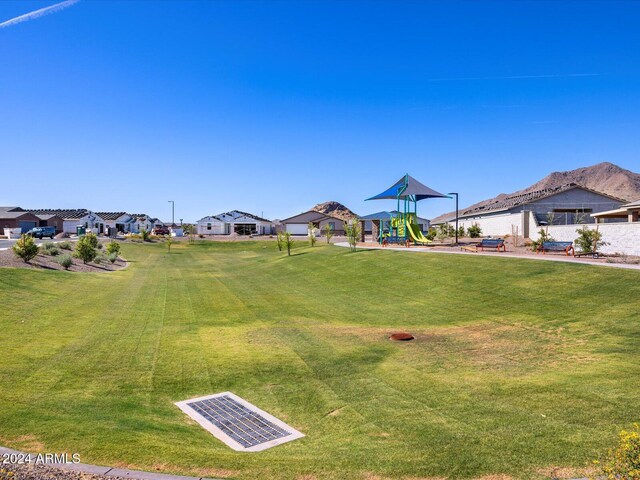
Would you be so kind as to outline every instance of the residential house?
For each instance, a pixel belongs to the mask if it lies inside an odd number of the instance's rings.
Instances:
[[[269,220],[249,213],[236,210],[216,215],[206,216],[197,221],[197,233],[201,235],[228,235],[233,233],[239,235],[269,235],[275,233],[274,224]]]
[[[134,217],[126,212],[97,212],[96,214],[102,218],[105,223],[105,227],[109,229],[110,233],[113,228],[117,232],[127,233],[131,231],[132,224],[134,223]]]
[[[0,226],[3,229],[15,229],[20,228],[23,234],[32,228],[39,226],[40,219],[34,214],[19,207],[0,207]]]
[[[79,225],[91,230],[97,234],[104,234],[105,221],[98,214],[86,209],[28,209],[29,212],[39,217],[55,216],[62,219],[62,231],[66,233],[75,234]]]
[[[294,235],[307,235],[310,222],[317,229],[319,234],[324,231],[326,224],[337,235],[344,235],[344,219],[315,211],[310,209],[309,211],[284,219],[280,221],[280,228],[285,231],[289,232]]]
[[[617,208],[622,204],[623,200],[582,186],[575,183],[570,183],[556,187],[496,198],[493,202],[475,208],[460,210],[458,217],[458,225],[466,228],[475,224],[480,226],[483,236],[498,236],[515,233],[516,228],[519,236],[530,237],[539,226],[581,223],[592,223],[596,220],[594,214]],[[455,214],[432,222],[433,226],[445,223],[455,225]]]

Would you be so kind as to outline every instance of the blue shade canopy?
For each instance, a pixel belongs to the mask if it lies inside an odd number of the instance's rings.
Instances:
[[[409,198],[414,201],[417,201],[429,198],[449,198],[448,195],[440,193],[421,183],[409,175],[407,174],[382,193],[365,200],[396,199],[402,199]]]

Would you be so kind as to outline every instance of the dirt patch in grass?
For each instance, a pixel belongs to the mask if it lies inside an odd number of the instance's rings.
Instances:
[[[0,437],[0,444],[3,446],[11,445],[15,449],[32,453],[42,452],[45,447],[43,443],[38,440],[35,436],[31,435],[24,435],[11,439]]]
[[[579,468],[577,467],[548,467],[536,470],[538,471],[535,472],[548,478],[562,479],[581,478],[595,478],[599,473],[599,469],[593,466]]]
[[[568,361],[575,363],[587,363],[595,360],[589,356],[579,352],[580,343],[574,338],[570,338],[561,328],[548,331],[535,327],[495,322],[486,322],[479,324],[451,327],[436,327],[432,329],[411,329],[414,340],[407,342],[388,342],[391,329],[378,327],[364,327],[342,326],[323,331],[321,337],[328,337],[337,344],[342,344],[348,337],[351,343],[357,344],[356,338],[364,345],[374,344],[384,342],[398,348],[398,356],[406,357],[411,364],[422,363],[444,369],[456,368],[464,365],[482,370],[527,369],[558,366]]]
[[[58,263],[57,259],[63,254],[72,252],[62,250],[60,254],[56,256],[45,255],[40,253],[28,263],[16,257],[13,251],[10,249],[4,251],[0,251],[0,267],[18,268],[22,268],[40,270],[66,270]],[[126,260],[119,258],[113,264],[107,260],[99,264],[93,263],[84,264],[81,259],[73,258],[73,265],[67,270],[73,272],[78,272],[101,273],[119,270],[126,268],[128,264]]]

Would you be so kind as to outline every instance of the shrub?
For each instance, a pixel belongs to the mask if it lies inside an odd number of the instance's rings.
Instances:
[[[107,262],[108,261],[108,257],[105,255],[101,253],[101,254],[95,256],[95,257],[93,260],[94,263],[99,265]]]
[[[607,479],[614,480],[633,480],[640,479],[640,430],[639,426],[636,422],[631,431],[621,431],[619,435],[619,439],[617,447],[611,449],[603,460],[594,462],[600,467],[602,473]]]
[[[70,254],[66,253],[57,258],[57,262],[66,270],[68,270],[73,264],[73,260]]]
[[[326,239],[327,244],[329,244],[331,239],[334,235],[335,233],[333,229],[329,223],[326,223],[324,227],[324,235]]]
[[[108,255],[108,259],[113,265],[118,258],[118,254],[114,252]]]
[[[54,243],[48,242],[40,245],[40,249],[41,249],[43,254],[53,256],[55,256],[59,254],[59,249]]]
[[[464,226],[460,226],[458,229],[458,237],[464,237],[465,235],[465,230]]]
[[[593,230],[590,229],[586,226],[585,226],[575,231],[580,235],[574,240],[575,244],[579,247],[582,252],[588,253],[592,252],[594,253],[598,251],[598,247],[609,244],[602,241],[602,235],[597,228]]]
[[[288,256],[292,255],[291,254],[291,249],[294,243],[294,240],[291,233],[289,232],[283,232],[283,242],[284,246],[287,250]]]
[[[276,236],[276,240],[277,246],[279,251],[282,251],[284,247],[285,241],[285,232],[283,231],[279,231]]]
[[[429,227],[427,232],[425,235],[426,238],[430,240],[432,240],[436,237],[437,233],[437,229],[434,227]]]
[[[481,236],[482,232],[481,227],[477,224],[474,223],[472,226],[468,227],[467,232],[468,236],[471,238],[478,238]]]
[[[82,259],[84,264],[86,264],[91,261],[95,259],[97,255],[97,246],[98,242],[97,237],[93,234],[87,234],[79,239],[76,244],[75,253],[78,258]]]
[[[308,236],[309,242],[311,247],[314,247],[316,243],[317,239],[316,237],[318,230],[313,223],[314,222],[309,222],[308,227]]]
[[[107,244],[106,248],[106,252],[110,255],[115,253],[117,258],[118,254],[119,256],[120,250],[121,248],[119,243],[115,240],[112,240]]]
[[[541,246],[543,242],[552,241],[554,241],[553,237],[547,233],[549,232],[543,228],[542,227],[538,233],[539,235],[539,239],[531,242],[532,250],[536,252],[537,248]]]
[[[69,251],[73,249],[71,242],[67,241],[65,241],[58,244],[58,247],[63,250],[67,250]]]
[[[351,220],[344,222],[345,233],[351,250],[355,252],[357,248],[357,242],[360,240],[361,232],[360,222],[355,218]]]
[[[140,239],[141,237],[143,241],[146,242],[150,241],[150,232],[145,229],[141,229],[140,234]]]
[[[31,260],[37,256],[39,249],[32,237],[22,234],[20,239],[18,239],[12,248],[16,256],[22,259],[26,264]]]

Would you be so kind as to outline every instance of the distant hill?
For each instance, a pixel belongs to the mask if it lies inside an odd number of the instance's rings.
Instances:
[[[348,220],[357,216],[357,215],[345,206],[338,202],[334,201],[329,201],[322,203],[318,204],[311,208],[311,210],[345,220]]]
[[[462,212],[498,202],[509,196],[524,194],[546,189],[559,187],[566,184],[575,183],[590,189],[631,202],[640,199],[640,174],[629,171],[609,162],[604,162],[595,165],[562,172],[553,172],[534,184],[522,190],[508,194],[503,193],[493,198],[482,201],[460,210]],[[451,217],[456,212],[450,212],[432,219],[433,224],[442,221]]]

